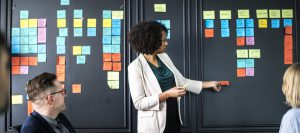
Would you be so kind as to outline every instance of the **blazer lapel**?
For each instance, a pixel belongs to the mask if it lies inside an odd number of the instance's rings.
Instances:
[[[46,120],[38,113],[34,111],[35,112],[31,113],[32,116],[40,121],[44,128],[47,128],[47,130],[53,132],[51,133],[55,133],[55,132]]]

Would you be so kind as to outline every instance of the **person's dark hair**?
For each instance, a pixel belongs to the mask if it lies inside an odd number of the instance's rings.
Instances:
[[[54,81],[58,78],[57,77],[56,75],[52,73],[47,73],[45,72],[41,74],[28,81],[26,85],[26,91],[28,95],[29,100],[32,101],[36,100],[36,96],[43,92],[52,87],[55,87]]]
[[[162,24],[156,21],[145,21],[134,26],[131,30],[128,35],[130,44],[138,53],[147,54],[152,54],[161,46],[162,40],[162,36],[161,32],[164,31],[167,33],[168,33],[168,31],[166,27]]]
[[[5,52],[3,51],[7,51],[6,44],[5,37],[1,32],[0,34],[0,53]]]

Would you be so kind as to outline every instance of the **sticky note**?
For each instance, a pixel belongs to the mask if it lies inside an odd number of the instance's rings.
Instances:
[[[254,68],[246,68],[246,76],[254,76]]]
[[[167,38],[168,39],[170,39],[171,35],[171,31],[169,30],[168,29]]]
[[[27,36],[23,36],[19,39],[21,39],[20,42],[20,44],[29,44],[29,37]]]
[[[37,31],[38,33],[37,28],[28,28],[28,35],[31,36],[37,36]]]
[[[250,17],[249,12],[249,10],[247,9],[243,10],[238,10],[238,18],[249,18]]]
[[[81,47],[82,51],[82,54],[85,55],[90,55],[91,51],[91,50],[90,46],[83,46]]]
[[[246,36],[254,36],[254,28],[246,28]]]
[[[28,37],[29,39],[28,38],[29,44],[37,44],[37,36],[30,36]]]
[[[81,55],[82,51],[82,46],[73,46],[73,55]]]
[[[65,45],[65,37],[56,37],[56,45]]]
[[[38,28],[38,43],[46,43],[46,38],[47,28]]]
[[[103,27],[112,27],[112,20],[110,19],[103,19]]]
[[[66,66],[64,65],[56,65],[56,73],[59,74],[65,74],[66,70]]]
[[[293,18],[293,9],[283,9],[281,10],[282,12],[282,18]]]
[[[220,10],[220,19],[231,19],[231,10]]]
[[[246,66],[246,60],[244,59],[237,59],[237,68],[245,68]]]
[[[292,26],[285,26],[285,34],[292,34]]]
[[[28,66],[20,66],[20,74],[28,74],[29,68]]]
[[[269,10],[269,17],[272,18],[281,18],[281,15],[280,10]]]
[[[227,28],[225,29],[221,29],[221,37],[229,37],[230,36],[229,29]]]
[[[64,37],[68,36],[68,28],[59,28],[59,36]]]
[[[121,20],[119,19],[112,19],[112,27],[115,28],[120,28],[121,26]],[[164,21],[166,25],[168,22]]]
[[[112,56],[111,59],[112,57],[112,61],[121,61],[121,54],[119,53],[115,53],[110,56]]]
[[[11,31],[11,36],[20,36],[20,28],[12,28]]]
[[[37,53],[37,45],[28,45],[28,53],[32,53],[33,54]]]
[[[28,45],[21,45],[21,53],[24,54],[28,54],[29,53],[28,50]]]
[[[41,54],[45,54],[46,52],[46,45],[44,44],[40,44],[42,45],[37,45],[38,47],[38,53]]]
[[[10,58],[13,59],[11,61],[11,65],[20,65],[20,57],[14,57]]]
[[[29,25],[29,20],[27,19],[21,19],[20,22],[20,28],[27,28]]]
[[[278,19],[272,19],[271,22],[271,27],[274,28],[279,28],[280,26],[280,20]]]
[[[21,53],[21,46],[19,45],[14,45],[14,43],[11,47],[11,53],[16,54],[17,53]]]
[[[111,44],[112,42],[111,43],[112,39],[111,41],[111,36],[103,36],[102,39],[102,43],[105,44]]]
[[[21,36],[25,36],[29,35],[29,28],[20,28],[21,34]]]
[[[221,27],[222,29],[229,28],[229,21],[227,20],[221,20]]]
[[[65,54],[66,52],[66,46],[64,45],[57,45],[57,51],[56,49],[57,53],[58,54]]]
[[[103,62],[103,70],[106,71],[112,70],[112,62]]]
[[[23,104],[23,96],[21,95],[13,95],[11,96],[12,100],[11,98],[12,102],[13,105],[19,104]]]
[[[86,62],[86,56],[84,55],[78,55],[77,58],[77,64],[85,64]]]
[[[64,82],[65,80],[65,74],[56,74],[57,76],[57,80],[61,82]]]
[[[260,19],[258,20],[259,26],[259,28],[267,28],[268,26],[268,24],[267,19]]]
[[[108,85],[110,88],[111,89],[119,89],[119,81],[107,81]]]
[[[246,76],[246,72],[245,68],[238,68],[237,71],[237,77],[245,77]]]
[[[123,11],[112,11],[112,19],[123,19]]]
[[[66,17],[66,10],[57,10],[57,18],[60,19],[65,19]]]
[[[112,46],[110,45],[103,45],[103,53],[112,53]]]
[[[18,74],[20,74],[20,66],[12,66],[11,69],[11,71],[12,69],[11,74],[17,75]]]
[[[154,12],[166,12],[166,4],[154,4]]]
[[[82,28],[74,28],[74,34],[73,32],[74,36],[75,37],[81,37],[82,35]]]
[[[237,28],[236,31],[237,37],[241,37],[245,36],[245,28]]]
[[[87,20],[87,27],[96,27],[96,19],[92,18],[94,19],[90,18],[88,19]]]
[[[284,28],[286,26],[292,26],[292,19],[285,19],[283,20],[283,24]]]
[[[246,37],[246,45],[254,45],[255,44],[255,40],[254,37]]]
[[[60,0],[60,4],[63,5],[69,5],[70,4],[69,0]]]
[[[112,28],[103,28],[103,35],[110,35],[108,36],[112,35]]]
[[[29,116],[33,111],[32,102],[31,101],[27,101],[27,115]]]
[[[37,57],[28,57],[29,62],[29,66],[37,66],[38,65],[37,61]]]
[[[236,19],[236,27],[241,28],[245,27],[245,20],[243,19]]]
[[[42,19],[38,19],[38,27],[46,27],[47,20],[44,18]]]
[[[116,35],[120,36],[121,34],[121,29],[119,28],[112,28],[111,33],[111,35]]]
[[[288,49],[292,50],[293,48],[293,36],[291,35],[284,35],[284,48],[285,50]]]
[[[260,58],[261,56],[260,49],[249,49],[249,58]]]
[[[112,18],[112,11],[110,10],[103,10],[102,14],[103,16],[103,18],[110,18],[108,19]]]
[[[20,19],[25,19],[29,18],[29,11],[27,10],[21,10],[20,13]]]
[[[119,80],[119,72],[113,72],[109,71],[111,72],[107,72],[107,80]]]
[[[245,37],[237,37],[236,42],[237,40],[237,46],[245,46]]]
[[[20,60],[20,64],[24,66],[29,65],[29,57],[21,57]]]
[[[292,64],[293,62],[293,50],[291,49],[285,49],[284,52],[284,64]]]
[[[81,84],[72,84],[72,93],[81,93]]]
[[[84,17],[82,17],[83,15],[82,16],[83,12],[81,9],[77,9],[73,11],[73,18],[80,18],[80,19]]]
[[[210,38],[214,37],[214,29],[205,29],[205,38]]]
[[[215,19],[215,11],[203,11],[203,19]]]
[[[255,63],[254,59],[245,59],[246,61],[245,60],[246,66],[246,68],[253,68],[254,66],[254,61]]]
[[[121,41],[121,37],[119,36],[113,36],[111,37],[112,41],[112,44],[119,44],[120,46]]]
[[[57,26],[58,28],[62,28],[66,27],[66,19],[57,19]]]
[[[103,56],[103,60],[104,62],[111,61],[112,61],[112,54],[110,53],[104,53]]]
[[[122,64],[119,62],[113,62],[113,71],[121,71],[122,67]]]
[[[38,54],[38,62],[46,62],[47,58],[46,54]]]
[[[257,11],[256,9],[256,14],[257,18],[268,18],[268,10],[266,9],[258,9]]]
[[[206,28],[214,28],[214,20],[205,20]]]
[[[248,58],[248,49],[238,49],[237,51],[236,49],[237,57],[238,58]]]
[[[120,53],[120,45],[111,45],[111,52],[114,53]]]
[[[66,57],[64,56],[58,56],[57,59],[57,64],[60,65],[64,65],[66,61]]]
[[[96,36],[96,28],[88,28],[87,31],[87,36],[91,37],[92,36]]]
[[[20,44],[20,37],[12,37],[11,42],[11,44]]]
[[[81,28],[82,26],[82,19],[74,19],[73,22],[73,27]]]

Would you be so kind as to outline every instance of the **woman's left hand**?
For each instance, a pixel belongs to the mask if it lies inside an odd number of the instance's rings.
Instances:
[[[206,81],[208,82],[203,82],[202,84],[202,88],[211,88],[215,91],[219,92],[221,89],[220,82],[214,81]]]

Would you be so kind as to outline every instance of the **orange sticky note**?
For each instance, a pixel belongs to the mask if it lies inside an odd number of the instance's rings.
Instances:
[[[209,38],[214,37],[214,29],[205,29],[205,38]]]
[[[65,56],[58,56],[57,60],[57,64],[60,65],[65,65],[66,60]]]
[[[284,52],[284,64],[293,64],[293,50],[291,49],[285,49]]]
[[[104,53],[106,54],[103,54],[103,61],[112,61],[112,60],[111,57],[112,59],[112,54],[108,53]]]
[[[238,37],[236,38],[237,44],[237,46],[245,46],[245,37]]]
[[[121,71],[121,63],[119,62],[114,62],[113,65],[113,71]]]
[[[112,70],[112,62],[103,62],[103,70]]]
[[[116,54],[112,54],[112,61],[121,61],[121,54],[119,53],[114,53]]]
[[[244,68],[238,68],[237,71],[237,77],[245,77],[246,75],[246,69]]]
[[[11,64],[14,65],[20,65],[20,57],[12,57],[12,59]]]
[[[223,86],[229,86],[230,84],[230,82],[228,81],[220,81],[220,85]]]
[[[24,66],[29,65],[29,58],[27,57],[22,57],[20,58],[21,60],[21,65],[26,65]]]
[[[15,74],[20,74],[20,66],[12,66],[12,72],[10,73]]]
[[[65,74],[65,65],[56,65],[56,73],[59,74]]]
[[[286,26],[285,29],[285,34],[290,34],[291,36],[292,32],[292,26]]]
[[[29,59],[29,65],[32,66],[37,66],[37,57],[28,57]]]
[[[56,74],[57,76],[57,80],[61,82],[64,82],[65,80],[65,74]]]
[[[72,93],[81,93],[81,84],[73,84],[72,87]]]
[[[285,35],[284,38],[284,49],[293,49],[293,39],[292,35]]]
[[[27,112],[28,110],[27,114],[30,115],[33,111],[32,102],[31,101],[27,101]]]

